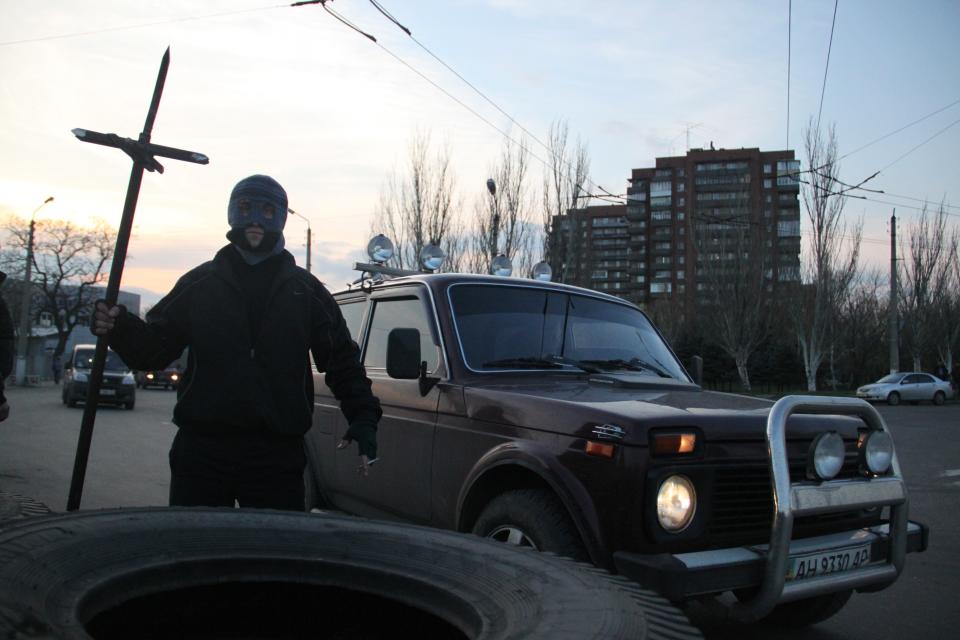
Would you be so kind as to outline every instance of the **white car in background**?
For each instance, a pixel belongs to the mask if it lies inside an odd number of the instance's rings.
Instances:
[[[947,399],[952,397],[954,392],[950,383],[927,373],[911,372],[892,373],[871,384],[860,387],[856,392],[857,397],[869,401],[885,401],[890,405],[897,405],[904,400],[916,403],[920,401],[930,401],[936,405],[942,405]]]

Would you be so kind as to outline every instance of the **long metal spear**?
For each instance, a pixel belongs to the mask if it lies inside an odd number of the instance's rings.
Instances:
[[[105,298],[108,308],[116,304],[136,207],[144,170],[163,173],[163,167],[153,156],[159,156],[201,164],[209,163],[207,156],[194,152],[151,144],[150,139],[165,81],[170,59],[169,46],[164,53],[143,130],[137,140],[77,128],[72,131],[80,140],[121,149],[130,156],[133,162],[109,277]],[[67,506],[68,512],[79,509],[84,481],[108,346],[107,336],[98,336],[94,359],[89,377],[87,397],[82,420]]]

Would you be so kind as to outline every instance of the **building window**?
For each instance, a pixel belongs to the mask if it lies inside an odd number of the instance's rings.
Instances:
[[[642,274],[641,275],[637,275],[634,280],[638,283],[645,283],[646,281],[646,276]]]
[[[654,265],[669,265],[673,262],[670,256],[656,256],[654,260]]]
[[[654,211],[651,215],[651,219],[656,221],[671,220],[672,218],[672,212],[669,210],[664,210],[662,211]]]
[[[782,220],[778,222],[778,237],[791,237],[800,235],[800,220]]]
[[[763,184],[764,189],[768,189],[772,188],[772,179],[764,179]]]
[[[768,163],[763,165],[763,168],[764,174],[768,174],[772,173],[772,165]]]
[[[685,190],[685,183],[681,182],[680,181],[677,185],[677,189],[676,189],[678,193],[683,193]]]
[[[657,270],[654,274],[654,279],[671,279],[671,270]]]
[[[650,284],[650,293],[670,293],[672,290],[672,286],[670,282],[655,282]]]
[[[672,243],[668,241],[666,242],[657,242],[654,246],[655,250],[665,250],[669,251],[672,247]]]
[[[679,280],[683,280],[685,277],[685,270],[678,270],[676,273],[676,278]]]

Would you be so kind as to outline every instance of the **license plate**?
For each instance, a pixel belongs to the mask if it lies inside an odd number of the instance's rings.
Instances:
[[[112,396],[116,395],[116,390],[114,389],[101,389],[100,391],[100,395],[107,396]]]
[[[870,545],[864,545],[853,547],[817,553],[791,557],[786,580],[800,580],[828,574],[842,572],[857,569],[870,562]]]

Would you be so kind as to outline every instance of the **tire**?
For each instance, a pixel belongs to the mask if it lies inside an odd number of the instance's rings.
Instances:
[[[900,405],[900,394],[895,391],[890,393],[887,397],[887,404],[893,406]]]
[[[776,606],[772,612],[762,619],[762,623],[783,627],[800,628],[816,624],[825,620],[839,612],[848,601],[853,593],[850,589],[840,592],[818,596],[786,603]]]
[[[933,404],[937,406],[941,406],[945,403],[946,397],[944,391],[937,391],[934,395],[932,400]]]
[[[531,638],[701,638],[679,611],[657,595],[596,569],[553,556],[526,552],[470,536],[436,529],[341,516],[244,509],[175,508],[83,511],[0,523],[0,637],[113,638],[146,637],[270,637],[393,638],[401,628],[418,637],[494,639]]]
[[[506,492],[491,500],[481,513],[472,530],[474,534],[509,544],[553,553],[582,561],[590,561],[585,548],[571,518],[560,501],[552,492],[542,489],[521,489]]]

